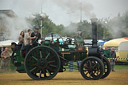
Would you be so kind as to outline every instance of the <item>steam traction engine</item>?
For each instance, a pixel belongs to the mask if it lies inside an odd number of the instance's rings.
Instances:
[[[13,64],[17,67],[17,71],[21,73],[25,73],[26,72],[32,79],[37,80],[49,80],[53,78],[57,75],[58,72],[63,72],[64,68],[63,66],[69,61],[82,61],[81,65],[80,66],[80,72],[83,77],[88,80],[98,80],[98,79],[107,77],[109,75],[110,71],[111,70],[109,61],[104,57],[101,56],[101,53],[99,48],[97,45],[97,19],[91,19],[92,23],[92,45],[87,47],[80,47],[75,44],[69,43],[70,41],[70,39],[65,41],[68,43],[60,43],[59,39],[58,38],[55,42],[52,38],[52,41],[48,40],[44,40],[40,45],[33,48],[29,51],[25,57],[24,59],[23,56],[20,50],[13,50],[13,53],[11,59]],[[81,42],[80,41],[79,37],[77,43]],[[51,36],[53,35],[52,33]]]

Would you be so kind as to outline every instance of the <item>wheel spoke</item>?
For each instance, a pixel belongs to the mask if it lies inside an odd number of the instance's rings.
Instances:
[[[52,75],[50,73],[47,69],[46,71],[49,75],[50,76]]]
[[[92,65],[92,64],[90,60],[89,61],[90,68]]]
[[[42,53],[40,49],[40,58],[42,58]]]
[[[37,62],[38,59],[36,57],[32,56],[32,58],[34,58]]]
[[[51,67],[55,67],[56,69],[57,66],[50,64]]]
[[[50,53],[44,58],[47,59],[49,57]]]
[[[94,68],[97,66],[97,62],[93,67]]]
[[[30,70],[30,72],[34,71],[37,67],[34,67],[34,68]]]
[[[42,71],[40,69],[39,78],[41,78],[41,75]]]
[[[48,63],[54,63],[56,61],[48,61]]]

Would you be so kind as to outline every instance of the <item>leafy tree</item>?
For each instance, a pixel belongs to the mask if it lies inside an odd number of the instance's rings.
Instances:
[[[91,34],[92,36],[92,28],[91,23],[85,20],[82,22],[74,23],[70,23],[70,25],[66,27],[63,24],[57,25],[51,20],[50,20],[48,16],[44,17],[46,18],[41,18],[39,14],[35,14],[35,18],[32,20],[30,20],[34,29],[36,27],[41,28],[40,23],[41,25],[41,19],[43,22],[42,21],[43,27],[43,36],[46,36],[48,33],[53,32],[57,33],[63,36],[76,37],[78,33],[79,30],[83,31],[82,32],[83,37],[87,39],[91,39],[92,38]],[[107,18],[103,19],[99,19],[97,22],[97,26],[98,30],[97,31],[98,35],[98,39],[108,39],[122,37],[128,37],[128,12],[125,12],[123,15],[117,14],[117,16],[111,19]]]

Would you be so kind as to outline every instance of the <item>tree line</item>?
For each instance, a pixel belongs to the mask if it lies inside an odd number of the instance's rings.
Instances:
[[[64,26],[63,24],[57,25],[47,16],[45,18],[41,18],[39,14],[35,14],[36,18],[35,18],[31,20],[29,20],[31,23],[34,29],[35,27],[40,28],[41,28],[40,23],[41,25],[41,19],[42,21],[43,32],[43,36],[46,36],[48,33],[53,32],[57,33],[63,36],[75,37],[80,29],[82,32],[83,37],[87,39],[91,39],[91,35],[92,29],[91,22],[86,21],[88,20],[83,20],[82,22],[72,23],[69,24],[69,26]],[[124,37],[128,37],[128,12],[123,13],[125,14],[120,15],[120,13],[115,16],[115,17],[110,19],[109,17],[104,19],[98,19],[97,24],[98,31],[97,29],[98,36],[98,39],[108,39],[117,38]]]

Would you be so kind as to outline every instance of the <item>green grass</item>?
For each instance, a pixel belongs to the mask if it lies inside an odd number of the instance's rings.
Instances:
[[[127,69],[128,71],[128,65],[115,65],[115,70]]]

